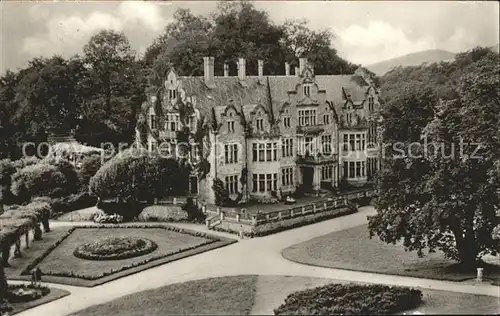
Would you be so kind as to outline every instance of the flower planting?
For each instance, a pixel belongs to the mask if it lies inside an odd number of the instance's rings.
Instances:
[[[74,254],[78,258],[90,260],[121,260],[144,255],[153,252],[157,247],[156,243],[148,239],[133,237],[112,237],[98,240],[84,244],[75,249]]]
[[[383,315],[399,313],[403,311],[412,309],[418,306],[422,301],[422,294],[420,290],[401,287],[393,287],[382,285],[338,284],[330,284],[328,285],[293,293],[286,298],[284,304],[274,310],[275,315],[343,315],[347,314],[372,315]]]
[[[97,212],[94,216],[93,221],[96,223],[106,223],[117,224],[123,222],[123,216],[116,214],[109,214]]]

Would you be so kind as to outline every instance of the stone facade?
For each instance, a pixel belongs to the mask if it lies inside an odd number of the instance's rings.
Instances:
[[[201,145],[193,146],[188,159],[199,161],[204,159],[210,166],[207,174],[194,174],[191,189],[193,194],[198,194],[200,199],[210,203],[214,202],[213,182],[215,178],[221,179],[231,197],[263,199],[293,193],[299,186],[307,191],[318,192],[323,189],[335,189],[343,179],[354,185],[361,185],[369,181],[377,169],[377,150],[373,144],[377,143],[378,91],[366,72],[361,68],[351,75],[315,75],[313,67],[305,58],[301,58],[295,74],[290,76],[290,66],[285,64],[286,76],[264,76],[264,61],[258,61],[258,76],[246,76],[245,59],[238,59],[238,75],[231,78],[226,70],[221,78],[214,76],[214,59],[207,56],[204,60],[204,77],[180,77],[173,69],[168,73],[162,87],[150,94],[143,107],[148,117],[148,148],[153,151],[164,141],[174,141],[180,130],[186,129],[190,131],[190,142],[201,143],[199,129],[203,129]]]

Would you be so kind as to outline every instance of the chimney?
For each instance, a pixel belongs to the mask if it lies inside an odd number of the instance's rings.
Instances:
[[[214,81],[214,57],[204,57],[204,79],[205,83],[209,88],[213,87]]]
[[[239,58],[238,61],[238,76],[241,81],[244,81],[246,76],[246,60],[243,58]]]
[[[258,60],[258,75],[259,77],[263,77],[263,68],[264,64],[263,60]]]
[[[285,62],[285,74],[286,76],[290,76],[290,64],[287,62]]]
[[[224,66],[224,77],[229,77],[229,66],[225,61],[223,68]]]
[[[300,75],[299,68],[300,67],[295,67],[295,75],[298,76]]]
[[[300,58],[299,61],[299,71],[301,75],[303,71],[306,68],[308,63],[307,58]]]

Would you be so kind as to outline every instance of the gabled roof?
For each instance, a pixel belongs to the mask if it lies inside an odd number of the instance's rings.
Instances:
[[[245,81],[247,86],[246,88],[241,84],[238,77],[214,77],[214,88],[210,89],[206,86],[203,77],[180,77],[179,80],[182,80],[182,84],[187,96],[195,96],[196,100],[196,106],[202,115],[210,115],[211,107],[227,106],[230,99],[238,111],[241,111],[241,107],[248,104],[255,104],[260,103],[267,108],[269,108],[269,98],[267,92],[267,85],[259,83],[259,77],[251,77],[247,77]],[[216,114],[221,113],[216,110]]]
[[[258,103],[266,109],[271,118],[279,116],[279,112],[283,104],[289,100],[289,93],[294,91],[303,78],[291,75],[293,76],[269,76],[265,77],[253,76],[247,76],[243,85],[238,77],[214,77],[212,89],[206,86],[203,76],[191,77],[182,76],[177,78],[182,82],[182,87],[186,93],[186,96],[195,98],[195,107],[199,110],[201,115],[205,116],[209,123],[212,119],[211,109],[214,108],[216,119],[219,120],[226,106],[232,103],[240,114],[242,112],[248,122],[251,114]],[[351,102],[359,107],[366,98],[367,92],[370,86],[358,73],[351,75],[317,75],[312,78],[320,91],[325,93],[325,99],[333,104],[337,113],[341,113],[345,102]]]

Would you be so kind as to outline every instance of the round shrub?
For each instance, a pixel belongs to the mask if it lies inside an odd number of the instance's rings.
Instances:
[[[78,173],[79,180],[82,187],[87,188],[90,180],[96,173],[100,169],[101,165],[102,158],[100,154],[95,153],[90,155],[86,155],[81,161],[79,166]]]
[[[38,158],[34,156],[30,156],[28,157],[24,157],[18,160],[16,160],[13,162],[13,166],[18,170],[23,168],[27,166],[38,164],[41,160]]]
[[[75,193],[78,186],[78,180],[76,172],[74,168],[69,162],[62,160],[43,160],[38,163],[24,167],[16,172],[12,177],[12,182],[11,191],[20,201],[24,202],[28,201],[33,197],[39,196],[58,197],[66,196],[70,194]]]
[[[172,195],[178,192],[183,188],[179,183],[183,183],[182,179],[186,179],[189,174],[189,168],[179,164],[176,160],[159,156],[133,149],[120,153],[104,164],[91,179],[89,186],[91,193],[102,199],[117,199],[123,201],[147,201],[151,202],[157,197]]]
[[[421,291],[413,289],[401,287],[391,287],[383,285],[333,284],[327,285],[293,293],[286,298],[284,304],[274,310],[274,315],[344,315],[349,314],[368,315],[393,314],[412,309],[418,306],[422,301],[422,295]]]
[[[83,244],[75,249],[74,254],[78,258],[90,260],[120,260],[144,255],[152,252],[157,249],[157,244],[149,239],[134,237],[110,237]]]

